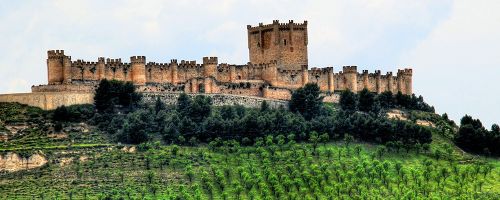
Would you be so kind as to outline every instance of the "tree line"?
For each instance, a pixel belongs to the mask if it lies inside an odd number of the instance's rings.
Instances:
[[[415,94],[409,95],[403,95],[400,91],[394,95],[391,91],[387,91],[377,94],[371,92],[365,88],[357,94],[352,92],[348,90],[342,92],[339,103],[342,109],[348,111],[355,111],[372,112],[377,113],[384,109],[390,109],[395,108],[413,110],[419,110],[427,112],[435,112],[434,107],[427,104],[424,100],[422,96],[418,96],[418,98]]]
[[[269,135],[277,136],[283,135],[296,141],[309,141],[314,140],[315,134],[326,136],[331,140],[343,138],[347,135],[360,140],[384,144],[388,142],[407,144],[409,147],[421,144],[427,144],[431,142],[431,135],[430,130],[409,122],[390,120],[379,116],[373,112],[351,112],[343,106],[341,110],[336,110],[323,104],[319,88],[316,84],[308,84],[294,92],[288,108],[270,109],[268,104],[264,101],[260,108],[246,108],[241,105],[214,107],[210,97],[199,95],[192,98],[185,94],[180,94],[176,105],[166,105],[158,98],[154,105],[138,105],[141,97],[133,91],[128,83],[104,80],[100,83],[95,95],[95,106],[97,113],[89,120],[96,125],[103,131],[113,135],[119,142],[137,144],[157,138],[162,138],[164,142],[188,145],[195,145],[201,142],[207,143],[216,139],[229,140],[234,139],[245,145],[252,145],[257,141]],[[357,103],[356,108],[363,108],[364,103]],[[344,93],[341,98],[344,103],[345,97]],[[363,100],[363,96],[355,99]]]
[[[488,130],[484,127],[479,119],[473,119],[470,115],[465,115],[461,120],[459,129],[454,139],[456,144],[460,147],[467,151],[487,155],[500,156],[500,149],[498,148],[500,145],[500,129],[499,125],[495,124],[492,125],[491,130]]]

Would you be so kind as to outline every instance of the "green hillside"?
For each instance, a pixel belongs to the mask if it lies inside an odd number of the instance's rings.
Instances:
[[[184,94],[179,95],[176,105],[166,105],[159,99],[152,105],[140,103],[141,95],[136,93],[132,84],[103,80],[96,92],[95,105],[76,105],[48,111],[14,103],[0,103],[0,193],[3,199],[258,199],[500,199],[500,161],[496,147],[500,140],[500,129],[496,124],[489,130],[483,127],[480,121],[466,115],[458,126],[445,115],[439,115],[420,97],[389,93],[375,94],[364,90],[357,94],[347,91],[341,92],[339,104],[323,104],[318,85],[309,84],[294,91],[288,108],[271,109],[264,100],[260,108],[246,108],[242,106],[213,107],[211,98],[201,95],[191,98]]]
[[[409,150],[392,148],[373,144],[347,140],[339,140],[335,142],[319,143],[315,151],[313,142],[298,142],[277,137],[267,137],[260,146],[241,147],[236,141],[215,142],[194,147],[171,145],[163,145],[159,142],[147,143],[136,146],[120,145],[98,131],[95,127],[76,123],[65,123],[68,136],[64,138],[53,138],[44,133],[51,130],[51,120],[47,120],[50,113],[17,104],[0,104],[3,113],[2,124],[28,124],[30,128],[24,130],[22,135],[2,143],[0,149],[3,153],[14,152],[28,156],[34,153],[44,154],[50,162],[39,168],[8,173],[4,172],[0,175],[0,192],[5,199],[223,199],[408,199],[442,198],[447,199],[498,199],[500,194],[500,161],[496,159],[473,156],[462,151],[434,129],[433,140],[428,150],[413,149]]]

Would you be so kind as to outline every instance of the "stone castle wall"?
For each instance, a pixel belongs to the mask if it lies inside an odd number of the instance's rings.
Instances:
[[[67,106],[81,104],[93,104],[94,93],[70,92],[36,92],[34,93],[2,94],[0,96],[0,102],[15,102],[41,108],[45,110],[53,110],[62,105]],[[287,108],[288,104],[287,101],[282,100],[265,98],[245,95],[221,94],[192,94],[191,92],[190,96],[193,97],[197,95],[205,95],[212,98],[213,105],[217,106],[228,105],[242,105],[246,107],[259,108],[262,102],[265,101],[269,104],[271,108],[279,108],[281,105]],[[179,92],[141,92],[143,95],[143,103],[154,103],[157,97],[158,97],[167,104],[171,105],[176,103],[177,99],[180,94]]]
[[[250,62],[244,65],[232,65],[225,63],[218,63],[218,57],[204,57],[201,63],[173,59],[166,63],[147,62],[146,56],[131,56],[129,62],[123,62],[121,58],[113,59],[100,57],[95,61],[71,60],[71,56],[66,56],[63,50],[56,50],[48,51],[47,67],[49,85],[78,85],[82,83],[95,82],[104,79],[112,79],[124,81],[130,81],[139,86],[150,84],[165,84],[182,85],[185,92],[194,93],[202,92],[207,93],[222,93],[258,96],[263,96],[262,89],[264,85],[279,88],[296,89],[308,83],[317,83],[323,92],[331,92],[343,90],[358,92],[365,88],[373,92],[380,93],[385,91],[400,92],[408,95],[412,94],[412,69],[399,70],[395,77],[391,72],[383,75],[378,71],[371,73],[365,70],[359,73],[356,66],[344,66],[338,73],[334,73],[334,67],[308,69],[307,48],[308,43],[307,22],[295,24],[292,20],[287,23],[281,23],[275,19],[272,24],[265,25],[261,23],[257,26],[247,26],[249,56]],[[253,83],[257,81],[264,81],[261,85],[244,89],[227,89],[227,85],[244,82]],[[84,89],[65,86],[60,86],[62,92],[67,87],[67,91],[80,91]],[[60,90],[40,87],[32,91],[43,91]],[[277,94],[273,96],[282,96],[282,94]]]
[[[310,68],[302,66],[301,70],[280,68],[278,61],[272,61],[266,64],[229,65],[224,63],[218,65],[216,57],[204,57],[204,64],[198,64],[194,61],[182,61],[178,64],[175,59],[168,63],[146,63],[146,58],[142,56],[139,63],[136,56],[131,57],[131,63],[124,63],[119,59],[101,59],[97,62],[86,62],[79,60],[71,63],[70,57],[65,55],[63,51],[49,51],[49,55],[59,52],[58,56],[63,56],[70,64],[66,66],[65,63],[49,66],[49,87],[43,86],[36,86],[32,88],[33,92],[44,91],[87,91],[91,88],[85,84],[90,83],[94,84],[102,79],[112,79],[132,82],[136,85],[155,84],[162,84],[185,85],[185,92],[199,93],[200,84],[205,84],[205,79],[210,77],[214,79],[210,84],[206,85],[205,93],[231,92],[220,87],[228,83],[254,82],[260,81],[273,87],[296,89],[308,83],[317,83],[322,91],[329,92],[344,90],[350,90],[354,92],[358,92],[365,88],[373,92],[380,93],[385,91],[400,92],[408,95],[412,94],[412,69],[398,70],[397,76],[393,76],[391,72],[383,75],[378,70],[373,73],[369,73],[365,70],[359,73],[356,66],[344,66],[340,72],[334,74],[334,68],[330,67],[324,68]],[[69,73],[67,77],[62,73],[50,69],[62,67],[67,71],[65,67],[69,68]],[[254,96],[263,92],[247,91]],[[240,95],[246,93],[239,90]],[[55,78],[59,75],[64,77]],[[47,63],[56,63],[52,61]]]
[[[333,67],[319,68],[308,68],[307,47],[308,43],[307,22],[295,24],[292,20],[284,24],[275,19],[272,24],[265,25],[261,23],[257,26],[247,26],[249,57],[251,61],[243,65],[236,65],[224,63],[218,63],[218,57],[204,57],[201,63],[173,59],[166,63],[147,62],[146,56],[131,56],[128,62],[117,59],[100,57],[95,61],[72,60],[71,56],[66,55],[63,50],[51,50],[47,52],[48,85],[32,86],[33,100],[27,100],[29,94],[9,96],[4,97],[5,101],[15,99],[28,104],[39,105],[51,108],[55,105],[62,105],[65,103],[44,103],[30,102],[46,98],[50,99],[57,93],[66,94],[92,93],[100,80],[106,79],[110,80],[131,81],[136,87],[138,92],[155,92],[171,93],[184,92],[194,94],[225,94],[267,98],[281,100],[289,100],[293,90],[301,87],[308,83],[316,83],[324,94],[329,94],[344,90],[358,92],[366,88],[371,92],[378,93],[389,91],[395,93],[400,92],[408,95],[412,95],[412,69],[400,69],[394,77],[391,71],[384,75],[378,70],[370,74],[366,69],[359,73],[356,66],[344,66],[336,73]],[[68,100],[63,96],[57,96],[57,102],[63,102],[68,101],[79,102],[79,100]],[[335,101],[336,96],[326,95],[324,101]]]
[[[0,102],[15,102],[41,108],[45,110],[51,110],[63,105],[68,106],[78,104],[93,104],[93,93],[81,92],[35,92],[33,93],[28,93],[6,94],[0,94]]]
[[[263,101],[266,101],[271,108],[278,108],[282,106],[287,109],[288,105],[288,101],[272,99],[257,97],[237,95],[223,94],[187,94],[193,98],[197,95],[203,95],[211,97],[213,105],[217,106],[230,105],[240,105],[251,108],[260,108]],[[158,97],[167,105],[172,105],[176,104],[180,93],[143,93],[143,97],[142,101],[145,103],[154,103]]]

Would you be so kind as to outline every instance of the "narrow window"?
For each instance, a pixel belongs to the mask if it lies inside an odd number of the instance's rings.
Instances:
[[[284,44],[286,47],[287,43],[286,39],[284,39],[284,40]]]

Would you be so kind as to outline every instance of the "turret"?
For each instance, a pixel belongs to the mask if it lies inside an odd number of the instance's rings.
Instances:
[[[406,68],[402,70],[398,70],[397,76],[398,82],[398,91],[401,91],[403,94],[410,95],[412,94],[412,69],[410,68]]]
[[[386,75],[386,77],[388,81],[387,80],[388,84],[388,91],[392,92],[394,94],[395,92],[393,88],[393,84],[394,85],[392,72],[387,72]]]
[[[378,94],[382,93],[381,78],[381,71],[379,70],[375,70],[376,82],[376,91]]]
[[[344,66],[343,69],[343,74],[346,81],[346,84],[345,89],[349,90],[355,93],[358,91],[357,88],[357,66]]]
[[[172,59],[170,63],[170,67],[171,71],[170,73],[172,82],[172,84],[177,84],[178,82],[178,68],[177,59]]]
[[[71,57],[67,56],[64,54],[64,50],[50,50],[47,52],[48,56],[47,62],[48,78],[48,83],[51,84],[58,84],[67,83],[71,82]]]
[[[302,65],[302,70],[301,68],[302,76],[302,84],[303,86],[307,84],[309,82],[308,75],[308,66],[306,65]]]
[[[334,87],[334,80],[333,67],[327,67],[326,70],[327,68],[328,82],[328,91],[330,92],[334,92],[335,88]]]
[[[217,72],[218,58],[216,57],[203,57],[204,77],[208,77],[212,76],[213,77],[217,77]]]
[[[134,56],[130,57],[132,72],[132,82],[137,85],[145,85],[146,81],[146,71],[145,67],[146,61],[146,57],[144,56]]]
[[[101,80],[106,78],[105,75],[105,58],[103,57],[99,57],[98,60],[97,64],[97,68],[98,80]]]
[[[64,84],[68,84],[71,83],[72,79],[71,80],[72,75],[71,70],[71,57],[69,56],[64,56],[63,59],[63,82]]]
[[[230,65],[229,67],[230,73],[229,77],[230,81],[231,82],[235,82],[236,78],[236,66],[234,65]]]
[[[362,70],[362,76],[363,84],[363,88],[370,89],[368,88],[369,86],[369,75],[368,70]]]

